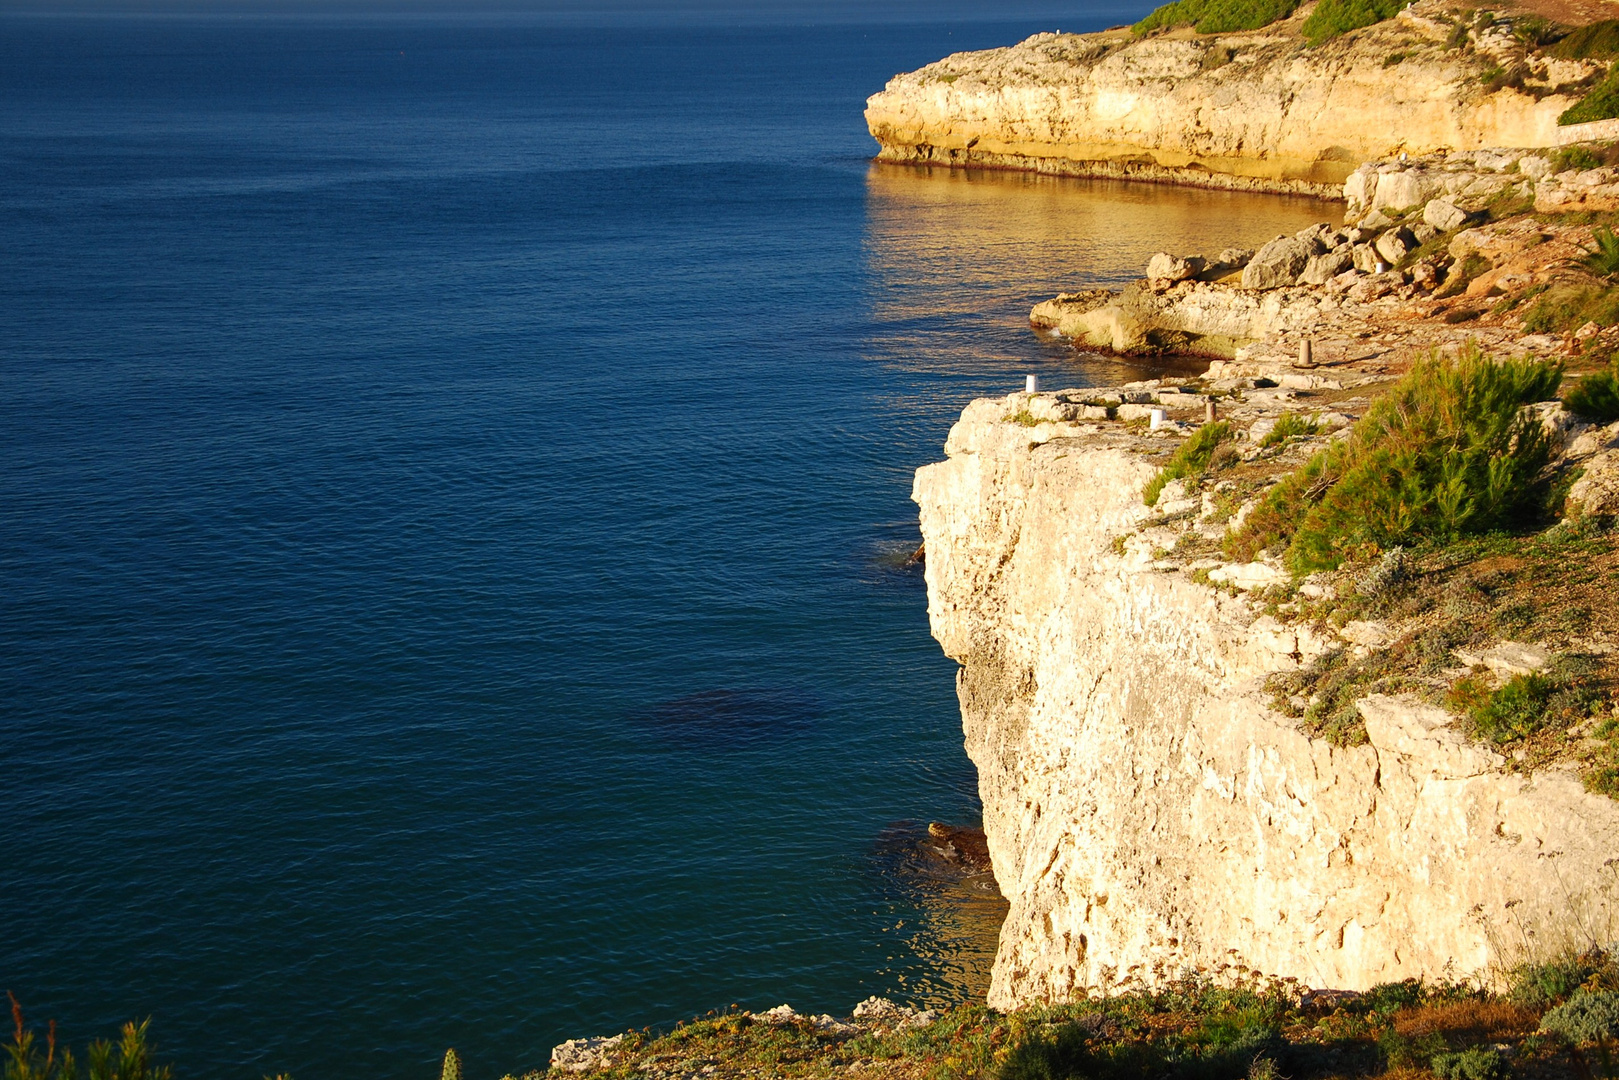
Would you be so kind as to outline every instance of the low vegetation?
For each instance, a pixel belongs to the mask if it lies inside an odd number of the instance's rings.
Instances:
[[[1619,20],[1608,19],[1594,22],[1571,30],[1547,51],[1550,56],[1562,59],[1590,59],[1601,60],[1619,57]]]
[[[1530,524],[1547,514],[1552,493],[1551,442],[1535,419],[1524,414],[1521,406],[1553,397],[1563,374],[1559,365],[1527,360],[1496,362],[1474,352],[1452,363],[1433,358],[1420,363],[1373,406],[1349,437],[1330,444],[1278,484],[1225,544],[1227,557],[1247,561],[1264,549],[1286,545],[1286,562],[1296,574],[1335,568],[1350,559],[1366,559],[1387,548],[1420,540],[1448,539]]]
[[[712,1014],[664,1034],[631,1033],[613,1063],[594,1075],[615,1080],[660,1080],[679,1077],[840,1077],[930,1080],[1321,1080],[1389,1075],[1491,1080],[1520,1076],[1602,1075],[1619,1033],[1619,970],[1608,955],[1597,949],[1544,964],[1525,964],[1506,975],[1504,992],[1491,993],[1469,983],[1408,981],[1381,985],[1361,994],[1311,994],[1291,980],[1266,980],[1234,963],[1226,968],[1242,976],[1218,982],[1193,974],[1151,989],[1143,987],[1006,1013],[971,1004],[955,1007],[924,1026],[834,1028],[803,1018],[771,1023],[745,1013]]]
[[[1577,381],[1565,396],[1564,403],[1569,410],[1584,419],[1598,424],[1608,424],[1619,420],[1619,360],[1612,360],[1607,368],[1587,375]]]
[[[1177,26],[1192,26],[1200,33],[1219,33],[1254,30],[1290,16],[1301,0],[1176,0],[1154,10],[1132,28],[1139,35]]]
[[[5,1080],[74,1080],[82,1074],[90,1080],[173,1080],[171,1067],[154,1065],[151,1060],[152,1050],[148,1042],[149,1021],[125,1023],[117,1043],[99,1039],[87,1045],[83,1070],[68,1045],[59,1045],[55,1020],[49,1023],[43,1040],[27,1025],[19,1001],[8,992],[14,1028],[12,1042],[6,1046]]]
[[[1371,25],[1392,17],[1405,5],[1401,0],[1321,0],[1302,27],[1302,32],[1311,45],[1317,45],[1352,30]]]
[[[1202,426],[1182,444],[1144,489],[1143,499],[1147,506],[1155,506],[1163,490],[1171,481],[1203,476],[1223,463],[1235,462],[1237,456],[1229,444],[1234,438],[1234,432],[1230,424],[1224,421]]]
[[[1557,120],[1560,126],[1610,119],[1619,116],[1619,68],[1615,68],[1579,101],[1562,112]]]

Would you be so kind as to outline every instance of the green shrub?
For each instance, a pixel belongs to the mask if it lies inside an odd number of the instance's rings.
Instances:
[[[1390,1012],[1422,1004],[1427,995],[1425,984],[1419,979],[1411,978],[1397,982],[1377,984],[1361,995],[1355,1005],[1357,1011],[1376,1013]]]
[[[1573,286],[1561,286],[1551,288],[1539,294],[1524,314],[1524,328],[1531,333],[1556,333],[1574,329],[1588,322],[1595,322],[1599,325],[1612,325],[1619,317],[1619,290],[1611,288],[1597,288]]]
[[[1583,377],[1576,383],[1564,398],[1565,406],[1571,411],[1588,420],[1603,424],[1619,421],[1619,359],[1610,363],[1607,369]]]
[[[1619,67],[1616,67],[1580,100],[1559,115],[1558,125],[1569,125],[1619,117]]]
[[[1318,45],[1341,34],[1391,18],[1405,5],[1404,0],[1321,0],[1302,27],[1302,32],[1311,45]]]
[[[1452,364],[1435,358],[1421,362],[1374,405],[1346,437],[1325,448],[1275,486],[1224,545],[1227,557],[1248,560],[1267,547],[1288,541],[1287,562],[1295,574],[1336,568],[1349,558],[1365,557],[1397,544],[1444,540],[1526,524],[1546,514],[1551,496],[1552,444],[1536,418],[1523,413],[1522,405],[1552,397],[1562,376],[1561,366],[1527,359],[1495,362],[1473,351]]]
[[[1565,956],[1543,963],[1519,965],[1509,973],[1508,998],[1514,1003],[1538,1010],[1545,1010],[1571,996],[1588,980],[1612,966],[1608,956],[1599,949],[1579,956]]]
[[[1562,1004],[1552,1009],[1541,1018],[1541,1029],[1561,1036],[1575,1046],[1599,1045],[1604,1046],[1619,1040],[1619,992],[1579,990]]]
[[[1549,55],[1564,59],[1604,59],[1619,56],[1619,20],[1603,20],[1573,29],[1548,51]]]
[[[1599,669],[1588,658],[1567,656],[1559,658],[1542,673],[1515,676],[1493,691],[1475,677],[1462,680],[1451,692],[1447,704],[1469,718],[1475,736],[1486,741],[1502,744],[1529,737],[1546,729],[1565,728],[1590,716],[1603,699],[1593,677]]]
[[[1291,438],[1315,435],[1319,429],[1319,420],[1313,416],[1308,418],[1292,413],[1284,413],[1277,421],[1274,427],[1260,440],[1259,447],[1265,449],[1282,444]]]
[[[1502,1054],[1490,1047],[1472,1047],[1456,1053],[1439,1053],[1432,1058],[1432,1069],[1438,1080],[1508,1080],[1510,1069]]]
[[[1203,425],[1180,446],[1144,490],[1143,499],[1147,506],[1155,506],[1163,489],[1172,480],[1201,476],[1208,470],[1219,448],[1233,438],[1232,426],[1226,421]]]
[[[1191,24],[1199,33],[1221,33],[1254,30],[1291,16],[1301,0],[1176,0],[1154,10],[1132,28],[1135,34],[1143,35],[1157,29]]]
[[[1576,145],[1561,149],[1550,158],[1551,170],[1553,174],[1572,170],[1585,170],[1600,167],[1604,162],[1588,147]]]

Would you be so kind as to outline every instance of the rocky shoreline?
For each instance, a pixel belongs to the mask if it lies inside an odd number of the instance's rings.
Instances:
[[[1034,328],[1071,339],[1076,346],[1124,354],[1178,352],[1217,358],[1216,374],[1282,376],[1345,366],[1386,371],[1430,350],[1452,351],[1470,342],[1487,349],[1556,356],[1619,332],[1597,323],[1576,328],[1574,340],[1536,327],[1515,297],[1557,286],[1601,288],[1602,282],[1580,265],[1594,245],[1595,224],[1571,216],[1619,211],[1619,169],[1609,166],[1562,169],[1568,154],[1541,150],[1489,150],[1369,163],[1354,171],[1344,185],[1344,224],[1325,222],[1263,244],[1256,252],[1229,250],[1210,257],[1161,253],[1148,265],[1146,278],[1117,292],[1100,290],[1059,295],[1032,308]]]

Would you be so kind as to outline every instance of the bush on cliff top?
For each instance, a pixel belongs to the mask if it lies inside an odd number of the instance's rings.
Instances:
[[[1264,548],[1287,541],[1287,563],[1296,575],[1337,567],[1350,558],[1364,558],[1393,545],[1444,540],[1522,525],[1543,516],[1550,502],[1552,445],[1536,418],[1523,412],[1522,405],[1554,397],[1563,372],[1560,365],[1524,359],[1496,362],[1474,352],[1453,363],[1434,358],[1421,362],[1372,407],[1346,438],[1340,439],[1277,484],[1225,544],[1227,557],[1250,560]]]
[[[1317,45],[1352,30],[1371,25],[1392,17],[1405,5],[1406,0],[1322,0],[1302,26],[1302,32],[1311,45]]]
[[[1186,25],[1192,26],[1200,33],[1221,33],[1254,30],[1290,16],[1301,0],[1176,0],[1157,8],[1133,27],[1134,34],[1143,35],[1157,29]]]
[[[1559,115],[1558,124],[1563,126],[1619,117],[1619,64],[1579,101]]]
[[[1605,59],[1619,56],[1619,20],[1610,19],[1594,22],[1571,30],[1554,46],[1547,51],[1548,55],[1563,59]]]

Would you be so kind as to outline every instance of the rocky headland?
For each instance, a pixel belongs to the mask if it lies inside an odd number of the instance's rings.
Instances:
[[[1200,35],[1187,28],[1138,38],[1126,28],[1093,34],[1042,33],[1007,48],[957,54],[893,79],[867,102],[866,120],[884,161],[1025,169],[1064,175],[1110,177],[1337,197],[1346,178],[1364,161],[1499,146],[1548,147],[1560,142],[1558,118],[1606,67],[1587,59],[1560,59],[1522,42],[1508,17],[1461,33],[1467,48],[1457,48],[1457,13],[1440,0],[1420,0],[1391,19],[1309,48],[1300,31],[1304,14],[1250,32]]]

